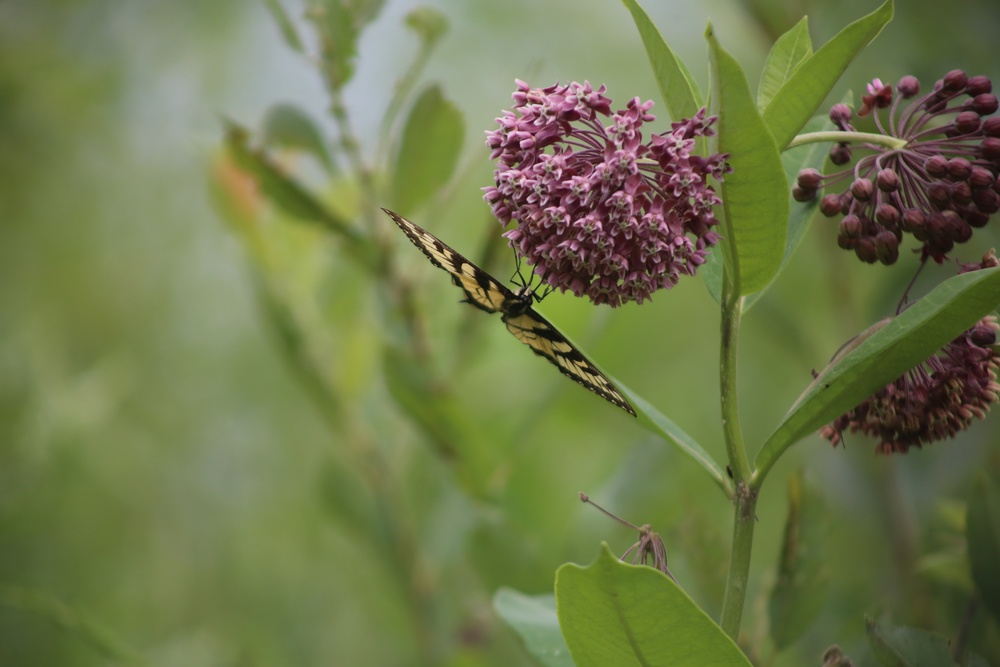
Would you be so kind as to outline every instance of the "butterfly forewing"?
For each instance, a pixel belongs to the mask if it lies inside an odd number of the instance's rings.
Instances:
[[[531,294],[516,294],[498,281],[428,232],[394,212],[383,209],[407,235],[411,242],[423,251],[432,263],[448,272],[456,285],[463,289],[469,303],[487,312],[501,312],[509,331],[537,354],[546,358],[564,374],[605,399],[635,416],[635,411],[625,398],[606,376],[602,373],[553,326],[530,307]]]

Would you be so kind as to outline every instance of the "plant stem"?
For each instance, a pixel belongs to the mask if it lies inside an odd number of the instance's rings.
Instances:
[[[810,143],[847,143],[860,144],[865,143],[885,146],[891,149],[903,149],[907,144],[908,140],[877,133],[834,131],[822,131],[818,132],[800,134],[790,141],[785,150]]]
[[[735,484],[735,510],[732,548],[720,622],[724,631],[735,641],[739,632],[746,595],[752,546],[757,492],[748,486],[752,472],[741,430],[737,396],[738,340],[743,304],[735,289],[728,281],[724,281],[722,305],[720,368],[721,415],[726,448],[730,468]]]

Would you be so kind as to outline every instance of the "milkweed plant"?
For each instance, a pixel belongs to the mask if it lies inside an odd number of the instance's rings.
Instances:
[[[316,331],[325,309],[273,275],[273,267],[308,275],[317,239],[377,293],[383,400],[421,431],[430,457],[455,462],[455,493],[467,503],[488,503],[499,473],[488,461],[467,462],[480,425],[505,420],[485,402],[459,392],[440,365],[426,301],[416,292],[404,240],[378,208],[392,208],[439,234],[423,213],[468,185],[456,176],[464,128],[462,117],[437,84],[416,92],[422,69],[447,28],[442,16],[425,8],[410,13],[406,22],[419,39],[419,51],[396,85],[382,121],[379,146],[366,153],[354,130],[343,90],[354,74],[357,39],[378,13],[380,2],[307,2],[301,24],[275,0],[268,6],[289,47],[313,61],[326,87],[336,137],[330,142],[306,114],[286,104],[273,108],[258,135],[232,121],[213,173],[218,202],[257,268],[256,291],[291,365],[343,441],[343,486],[361,485],[368,510],[352,517],[393,583],[410,624],[412,664],[510,664],[511,654],[490,647],[499,617],[524,641],[520,649],[544,665],[769,665],[807,634],[830,648],[814,653],[813,665],[988,664],[974,649],[1000,656],[1000,491],[987,479],[972,486],[965,522],[968,612],[942,627],[899,626],[880,608],[858,610],[870,647],[853,657],[838,644],[838,624],[816,625],[827,584],[861,563],[824,564],[815,490],[800,472],[787,481],[788,514],[778,560],[764,584],[750,580],[756,527],[775,518],[758,514],[758,498],[773,490],[775,465],[804,438],[885,458],[946,446],[986,415],[999,396],[996,307],[1000,304],[1000,262],[988,242],[1000,204],[1000,115],[989,75],[944,66],[936,79],[885,81],[878,72],[852,86],[858,93],[823,107],[847,67],[893,18],[892,0],[847,26],[815,51],[804,19],[774,41],[754,95],[744,71],[709,23],[705,33],[710,90],[703,92],[638,3],[624,0],[648,54],[664,108],[606,82],[515,80],[512,98],[468,160],[491,164],[492,181],[479,184],[485,232],[512,257],[536,293],[564,292],[613,315],[620,306],[669,303],[672,287],[700,279],[719,308],[719,431],[723,447],[704,447],[681,427],[685,418],[617,383],[636,412],[637,425],[679,452],[731,506],[731,535],[722,597],[701,608],[680,571],[666,568],[671,551],[685,551],[645,525],[622,562],[604,546],[590,565],[565,564],[555,573],[554,598],[515,592],[517,577],[476,571],[476,555],[452,569],[434,566],[406,486],[395,450],[381,446],[383,410],[367,405],[337,360],[371,343],[371,333],[351,334],[349,322],[371,306],[339,289],[334,334]],[[856,333],[822,366],[803,370],[803,390],[764,442],[747,442],[741,422],[738,364],[743,321],[788,264],[808,231],[829,241],[829,252],[895,278],[894,308]],[[463,326],[452,364],[464,363],[484,317],[474,312]],[[347,275],[342,262],[327,277],[309,277],[314,291]],[[589,405],[620,421],[634,418],[591,396]],[[493,614],[485,621],[472,599],[493,594]],[[767,590],[759,603],[747,598],[755,587]],[[479,650],[480,662],[459,657]],[[445,599],[458,611],[441,612]]]

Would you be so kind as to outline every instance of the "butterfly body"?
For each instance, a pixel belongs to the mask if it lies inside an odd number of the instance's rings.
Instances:
[[[565,375],[634,416],[635,412],[624,396],[604,374],[591,362],[562,334],[533,308],[537,296],[527,287],[514,292],[428,232],[394,212],[384,209],[415,246],[422,250],[431,262],[451,275],[453,282],[465,292],[466,302],[488,313],[499,313],[509,332],[538,355],[547,359]]]

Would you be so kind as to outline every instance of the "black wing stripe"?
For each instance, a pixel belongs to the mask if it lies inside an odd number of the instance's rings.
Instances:
[[[383,209],[434,265],[448,272],[453,282],[465,292],[468,303],[490,313],[500,311],[509,331],[536,354],[545,358],[558,368],[560,372],[606,400],[635,416],[635,411],[624,396],[604,374],[600,371],[553,326],[544,318],[527,305],[529,297],[519,296],[431,234],[390,210]]]

